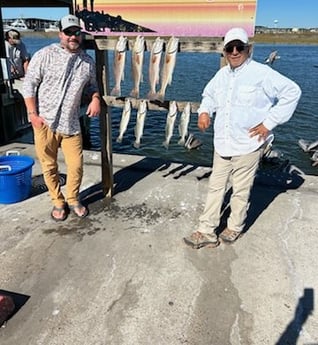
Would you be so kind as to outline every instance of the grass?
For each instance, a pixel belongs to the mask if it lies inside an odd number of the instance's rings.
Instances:
[[[304,32],[306,33],[290,33],[260,34],[256,34],[252,40],[256,43],[275,43],[298,44],[307,44],[318,45],[318,33]]]

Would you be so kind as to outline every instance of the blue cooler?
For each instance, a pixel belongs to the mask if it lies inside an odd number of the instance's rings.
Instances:
[[[12,155],[0,156],[0,203],[5,204],[15,203],[27,199],[30,195],[32,187],[32,167],[34,164],[34,160],[28,156]]]

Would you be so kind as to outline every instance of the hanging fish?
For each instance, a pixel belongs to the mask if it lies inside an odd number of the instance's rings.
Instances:
[[[132,51],[132,73],[134,86],[130,94],[133,97],[138,98],[139,96],[139,92],[140,82],[143,81],[143,77],[142,70],[143,66],[144,50],[144,37],[139,35],[136,38]]]
[[[178,51],[178,47],[179,39],[173,36],[169,39],[167,46],[166,47],[165,59],[164,60],[163,69],[161,77],[161,86],[160,90],[158,94],[158,99],[162,101],[164,100],[166,87],[171,84],[172,80],[172,77],[175,66],[176,60],[176,56]]]
[[[146,100],[141,100],[139,104],[137,113],[135,131],[135,140],[133,145],[135,148],[139,148],[140,146],[141,138],[143,134],[144,124],[145,119],[147,111],[147,104]]]
[[[159,80],[160,76],[159,76],[161,57],[163,49],[163,46],[164,40],[159,37],[157,37],[153,43],[150,55],[149,68],[149,80],[150,90],[148,94],[148,98],[151,99],[155,99],[156,97],[156,85],[159,84]]]
[[[185,139],[188,134],[188,127],[190,119],[191,109],[191,107],[190,102],[187,102],[181,115],[180,119],[179,128],[178,126],[179,131],[180,139],[178,142],[178,144],[183,145],[185,144]]]
[[[166,120],[165,135],[165,141],[163,142],[163,146],[167,149],[168,149],[171,138],[173,134],[174,126],[177,115],[177,106],[176,101],[171,101],[169,105],[169,109]]]
[[[118,40],[116,46],[114,53],[114,73],[115,85],[111,92],[111,95],[116,96],[120,96],[121,94],[121,83],[124,79],[124,75],[125,61],[126,55],[127,37],[125,37],[121,35]]]
[[[127,129],[128,124],[130,119],[131,111],[131,104],[129,99],[127,98],[126,97],[123,109],[122,114],[119,131],[119,135],[116,140],[119,143],[121,143],[123,138],[123,136]]]

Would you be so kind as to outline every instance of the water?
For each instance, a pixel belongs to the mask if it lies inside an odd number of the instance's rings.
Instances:
[[[281,58],[275,61],[273,68],[290,78],[299,84],[302,90],[302,96],[295,113],[289,122],[278,127],[274,130],[275,138],[273,148],[283,153],[283,158],[288,160],[307,174],[318,175],[318,169],[311,165],[310,155],[302,151],[298,145],[298,140],[302,138],[312,142],[318,140],[317,126],[318,118],[318,67],[318,46],[314,45],[256,44],[254,48],[254,59],[262,63],[272,50],[278,50],[278,54]],[[133,109],[127,131],[121,144],[116,142],[121,115],[121,109],[112,107],[112,144],[114,153],[125,153],[165,159],[185,163],[211,166],[212,150],[212,128],[202,134],[197,128],[197,114],[192,114],[188,130],[204,144],[198,149],[189,151],[177,144],[178,138],[178,118],[168,151],[162,145],[165,135],[165,129],[166,113],[159,111],[148,111],[145,124],[141,147],[137,150],[133,147],[136,110]],[[166,89],[166,98],[171,100],[199,102],[203,88],[219,68],[219,55],[214,53],[178,53],[172,84]],[[130,69],[131,52],[127,51],[126,59],[125,79],[122,83],[122,96],[128,96],[132,88],[132,81]],[[41,47],[56,41],[59,39],[50,39],[25,37],[24,42],[32,54]],[[97,150],[100,146],[99,127],[99,120],[94,118],[91,122],[91,136],[92,148]],[[145,97],[148,91],[148,76],[149,52],[145,52],[144,62],[144,76],[140,91],[140,98]],[[114,85],[113,77],[111,73],[110,78],[110,88]],[[109,61],[112,61],[113,54],[109,51]],[[94,52],[88,51],[93,56]]]

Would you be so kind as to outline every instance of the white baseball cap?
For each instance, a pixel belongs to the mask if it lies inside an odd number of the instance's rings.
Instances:
[[[245,44],[247,44],[249,40],[248,41],[248,36],[245,30],[241,28],[231,28],[226,34],[224,38],[224,46],[225,46],[230,42],[236,40],[238,40]]]
[[[61,31],[63,31],[71,27],[76,27],[80,29],[81,29],[79,18],[73,15],[67,15],[62,18],[60,24]]]

